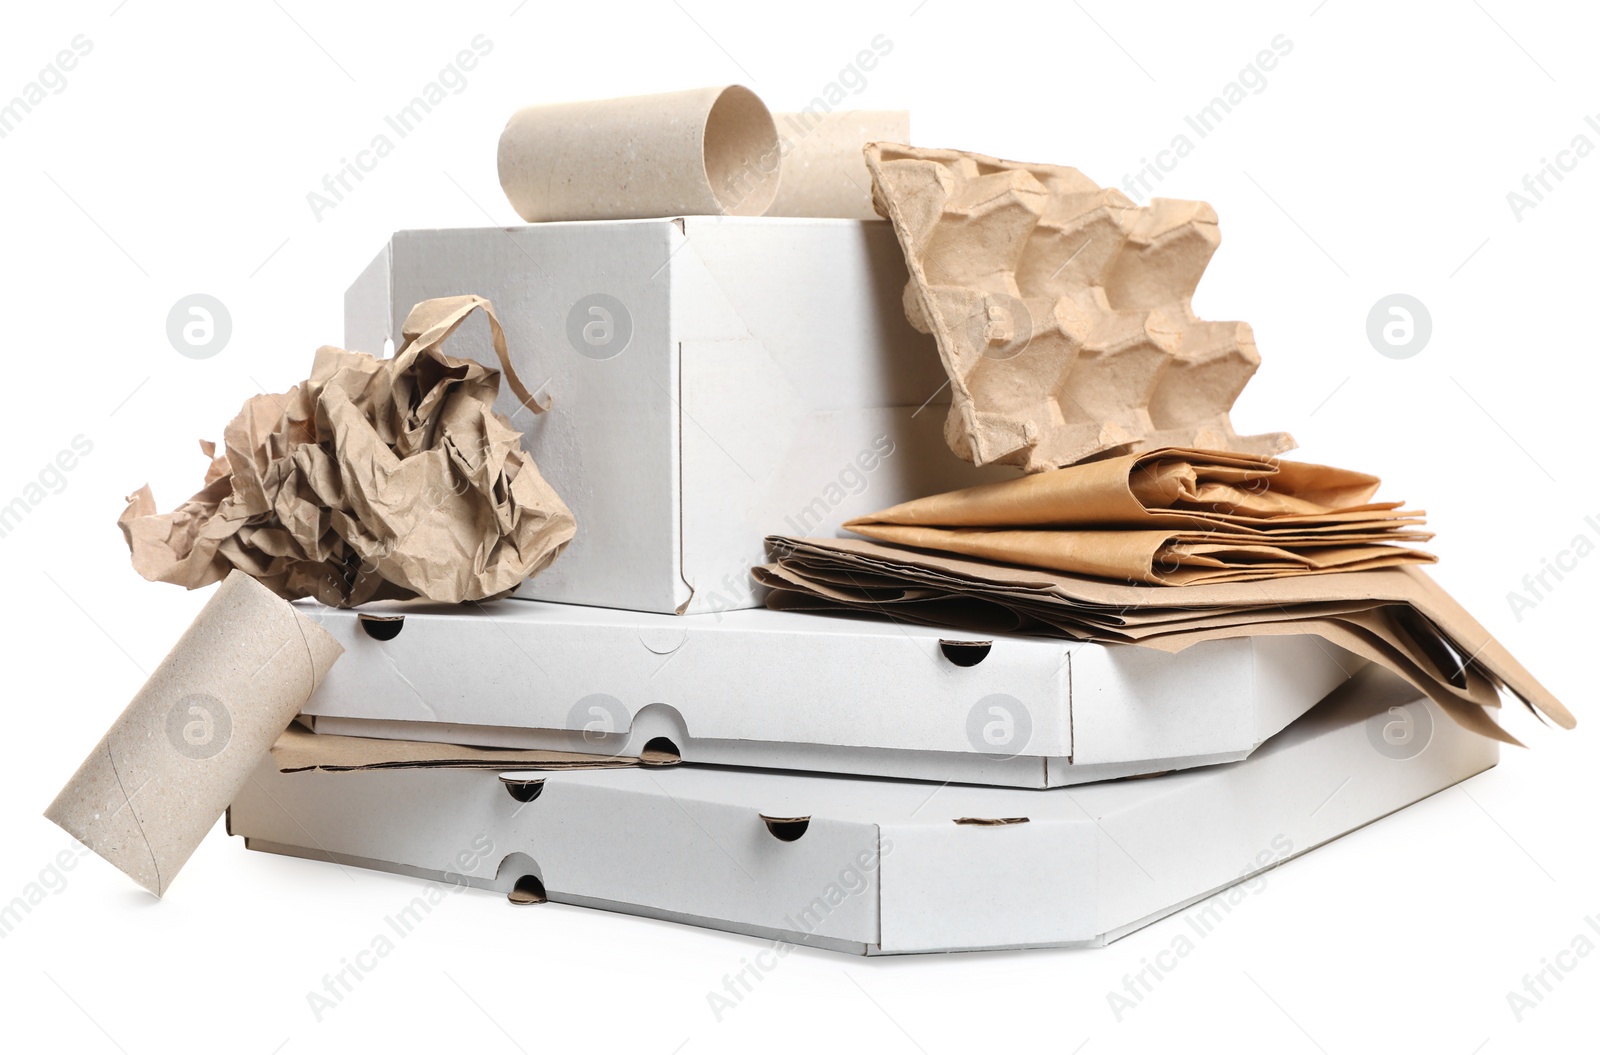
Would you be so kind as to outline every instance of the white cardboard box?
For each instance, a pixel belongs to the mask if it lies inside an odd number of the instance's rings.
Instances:
[[[765,560],[762,541],[768,533],[831,534],[845,520],[908,499],[1015,473],[976,469],[952,455],[941,436],[950,396],[933,340],[908,326],[900,298],[908,274],[890,226],[876,221],[689,217],[397,233],[346,293],[346,345],[378,354],[388,339],[399,345],[403,320],[415,301],[471,292],[491,299],[504,326],[513,363],[528,389],[554,403],[543,416],[521,409],[507,388],[496,407],[520,430],[542,473],[576,515],[578,535],[556,563],[521,589],[525,597],[654,612],[708,612],[758,604],[748,568]],[[495,364],[485,321],[475,317],[446,344],[446,351]]]
[[[762,936],[775,941],[869,954],[1103,944],[1189,906],[1185,926],[1202,936],[1258,886],[1250,877],[1495,765],[1498,744],[1465,731],[1380,668],[1370,668],[1243,762],[1142,779],[1047,790],[980,788],[696,767],[522,774],[444,770],[280,774],[266,762],[230,809],[229,829],[254,849],[325,859],[508,892],[516,888],[571,903]],[[1398,722],[1414,734],[1401,750],[1384,730]]]
[[[395,604],[317,614],[346,651],[304,709],[317,731],[483,745],[637,754],[653,739],[666,737],[685,761],[1013,786],[1046,787],[1237,760],[1315,704],[1364,664],[1359,658],[1309,635],[1205,642],[1176,655],[1136,646],[1087,644],[1013,634],[980,641],[977,636],[854,616],[748,610],[682,617],[513,600],[464,609]]]

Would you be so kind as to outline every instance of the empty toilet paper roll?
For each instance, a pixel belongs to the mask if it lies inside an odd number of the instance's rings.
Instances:
[[[315,622],[242,571],[228,575],[172,650],[45,812],[46,816],[159,898],[344,649]]]
[[[762,101],[749,89],[734,85],[655,95],[527,107],[512,115],[499,139],[498,168],[501,184],[513,208],[525,221],[588,220],[696,215],[761,216],[772,201],[779,184],[781,159],[773,119]]]
[[[776,197],[765,213],[770,216],[880,219],[871,202],[872,179],[863,155],[864,144],[875,141],[904,143],[910,140],[908,111],[854,111],[774,113],[782,154],[781,177]]]

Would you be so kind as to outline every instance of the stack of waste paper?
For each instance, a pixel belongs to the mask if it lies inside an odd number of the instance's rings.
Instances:
[[[861,954],[1103,944],[1241,882],[1497,764],[1502,691],[1563,728],[1572,715],[1428,576],[1425,520],[1364,473],[1280,459],[1288,434],[1238,435],[1228,415],[1260,359],[1248,325],[1197,319],[1190,299],[1219,240],[1216,213],[1205,203],[1158,199],[1141,207],[1070,168],[911,147],[905,112],[771,112],[744,88],[523,109],[499,140],[499,178],[524,227],[397,232],[345,293],[346,349],[319,349],[305,383],[248,401],[226,430],[199,492],[168,514],[142,489],[119,522],[144,577],[217,592],[47,814],[159,895],[222,811],[248,847],[502,891],[515,903],[568,902]]]

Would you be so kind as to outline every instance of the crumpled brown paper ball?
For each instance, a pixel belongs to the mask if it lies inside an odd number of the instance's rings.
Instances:
[[[510,371],[503,332],[488,300],[470,295],[427,300],[415,306],[404,324],[404,344],[391,360],[324,345],[316,353],[311,378],[280,395],[252,396],[225,430],[225,454],[202,441],[202,449],[213,459],[202,489],[171,513],[158,515],[148,485],[135,493],[118,521],[140,575],[193,589],[219,581],[237,567],[285,598],[311,597],[334,607],[417,597],[454,604],[504,594],[551,563],[575,534],[575,519],[520,445],[521,434],[492,409],[502,372],[442,353],[439,345],[474,311],[481,308],[489,319],[495,350],[514,393],[534,412],[543,412]]]

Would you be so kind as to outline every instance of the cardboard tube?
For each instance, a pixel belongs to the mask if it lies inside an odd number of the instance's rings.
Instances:
[[[909,113],[905,111],[858,111],[774,113],[782,153],[781,179],[776,196],[765,214],[771,216],[880,219],[871,202],[872,180],[863,156],[864,144],[875,141],[909,143]]]
[[[734,85],[647,96],[529,107],[513,114],[499,140],[498,167],[501,184],[513,208],[525,221],[591,220],[699,215],[762,216],[778,189],[781,158],[771,114],[753,91]]]
[[[248,575],[233,571],[48,809],[44,815],[157,896],[161,895],[343,650],[325,630]]]

